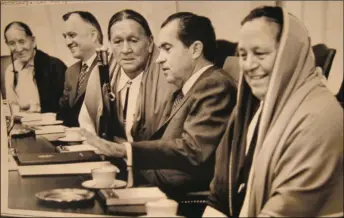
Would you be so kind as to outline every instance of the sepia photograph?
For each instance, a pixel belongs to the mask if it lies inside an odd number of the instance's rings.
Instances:
[[[343,22],[343,1],[148,1],[45,1],[1,0],[1,216],[8,217],[261,217],[344,217],[343,180],[344,117]]]

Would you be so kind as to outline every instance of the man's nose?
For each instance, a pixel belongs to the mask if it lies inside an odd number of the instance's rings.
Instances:
[[[156,58],[156,63],[159,64],[163,63],[164,61],[165,63],[165,59],[161,51],[160,53],[157,59]]]
[[[247,72],[249,72],[257,68],[258,66],[258,61],[257,63],[256,57],[252,56],[253,55],[248,55],[246,59],[243,64],[244,70]]]
[[[121,49],[121,52],[125,54],[128,53],[130,53],[132,50],[130,44],[128,42],[124,41]]]
[[[68,47],[69,46],[72,44],[72,41],[70,37],[66,36],[65,39],[65,43]]]
[[[16,43],[14,47],[14,52],[21,52],[23,50],[23,46],[18,43]]]

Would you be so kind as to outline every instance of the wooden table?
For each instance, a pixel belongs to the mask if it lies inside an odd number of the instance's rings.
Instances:
[[[97,214],[106,214],[99,201],[96,198],[92,204],[82,205],[82,207],[70,208],[60,208],[42,204],[35,196],[36,193],[45,190],[60,188],[82,188],[81,183],[86,180],[90,179],[91,175],[71,175],[37,176],[30,176],[24,177],[20,176],[18,171],[9,171],[8,176],[8,209],[34,210],[43,211],[76,213]],[[18,150],[18,152],[28,152],[32,153],[39,152],[55,152],[55,146],[42,136],[35,137],[31,137],[16,139],[12,139],[12,146]]]
[[[54,207],[43,204],[35,197],[35,194],[41,191],[59,188],[82,188],[81,183],[91,178],[90,174],[79,175],[29,176],[21,176],[18,171],[8,171],[8,208],[10,209],[34,211],[58,212],[58,216],[67,216],[61,213],[96,215],[110,215],[107,207],[103,207],[101,201],[96,197],[92,204],[83,205],[79,207]],[[62,135],[49,135],[47,136],[28,137],[24,138],[12,139],[12,146],[20,152],[36,153],[37,152],[56,152],[56,146],[61,144],[55,140]],[[205,205],[193,205],[179,204],[178,214],[186,216],[201,216]],[[114,212],[115,211],[117,215],[124,215],[123,212],[127,215],[132,212],[135,214],[140,213],[145,210],[144,206],[138,206],[118,206],[110,208],[110,211]]]

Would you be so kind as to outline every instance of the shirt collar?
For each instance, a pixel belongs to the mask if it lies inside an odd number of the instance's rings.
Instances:
[[[182,88],[182,93],[183,91],[184,96],[188,93],[191,88],[200,76],[208,69],[213,66],[213,64],[209,64],[211,65],[208,65],[202,68],[192,75],[185,83]]]
[[[87,71],[91,66],[96,57],[96,53],[94,53],[88,60],[84,62],[85,61],[82,61],[82,65],[81,66],[83,66],[85,64],[87,64]]]
[[[143,71],[133,79],[131,80],[124,71],[122,67],[120,71],[121,72],[120,77],[117,88],[117,91],[121,91],[126,85],[128,81],[132,81],[132,83],[136,83],[135,84],[141,81],[143,76]]]

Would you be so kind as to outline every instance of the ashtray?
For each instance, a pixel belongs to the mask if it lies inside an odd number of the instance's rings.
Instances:
[[[66,188],[64,189],[54,189],[40,192],[35,195],[39,200],[45,203],[52,205],[73,205],[83,203],[88,203],[92,201],[95,195],[94,192],[84,189],[78,189]]]

